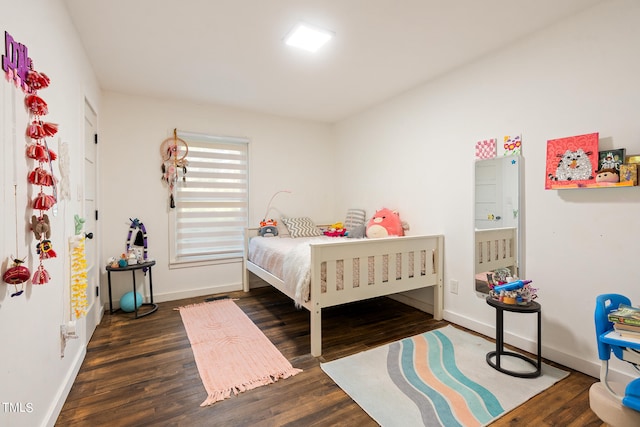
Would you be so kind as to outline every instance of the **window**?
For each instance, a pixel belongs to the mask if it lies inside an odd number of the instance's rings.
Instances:
[[[211,261],[239,258],[243,255],[244,245],[243,232],[248,223],[248,140],[242,138],[222,137],[183,132],[178,132],[178,136],[188,144],[187,173],[175,185],[175,208],[171,209],[170,218],[170,263],[173,267],[211,263]]]

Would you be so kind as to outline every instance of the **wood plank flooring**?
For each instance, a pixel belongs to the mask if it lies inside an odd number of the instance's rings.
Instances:
[[[380,298],[323,310],[323,356],[317,359],[310,356],[309,337],[309,314],[305,309],[297,310],[289,299],[270,286],[246,292],[224,294],[231,297],[295,367],[302,368],[304,372],[271,385],[254,389],[208,407],[199,407],[206,396],[179,313],[173,308],[203,301],[203,297],[160,303],[158,312],[136,320],[126,313],[106,314],[88,346],[86,358],[57,421],[56,426],[251,426],[373,426],[378,425],[320,369],[320,362],[329,361],[446,325],[446,321],[436,321],[429,315],[388,298]],[[568,369],[572,375],[494,422],[491,426],[559,426],[566,427],[605,426],[588,407],[588,388],[597,379]]]

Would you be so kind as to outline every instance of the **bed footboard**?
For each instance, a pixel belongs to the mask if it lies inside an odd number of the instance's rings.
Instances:
[[[434,318],[441,321],[443,308],[443,251],[444,237],[440,235],[434,236],[411,236],[376,239],[366,239],[332,243],[311,244],[311,291],[310,295],[311,311],[311,355],[318,357],[321,353],[321,308],[428,287],[434,287]],[[325,275],[321,274],[324,267]]]
[[[321,356],[322,330],[322,308],[433,286],[433,317],[439,321],[443,317],[443,252],[444,238],[441,234],[431,236],[410,236],[373,239],[338,239],[334,242],[311,244],[310,294],[308,300],[301,305],[310,311],[311,354],[315,357]],[[257,235],[257,229],[247,229],[245,235],[245,248],[243,290],[249,291],[249,272],[252,272],[293,299],[294,297],[283,285],[283,281],[250,262],[246,257],[249,239]]]

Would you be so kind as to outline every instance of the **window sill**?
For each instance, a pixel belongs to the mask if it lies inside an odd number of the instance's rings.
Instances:
[[[169,270],[188,268],[203,267],[215,265],[226,264],[243,263],[243,257],[233,257],[231,258],[216,259],[196,260],[171,260],[169,263]]]

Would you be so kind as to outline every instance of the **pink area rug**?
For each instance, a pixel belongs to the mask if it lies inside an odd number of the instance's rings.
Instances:
[[[295,375],[302,371],[293,367],[259,329],[231,299],[226,299],[181,307],[179,311],[189,339],[200,376],[208,394],[207,398],[200,406],[206,406],[225,399],[233,395]]]

